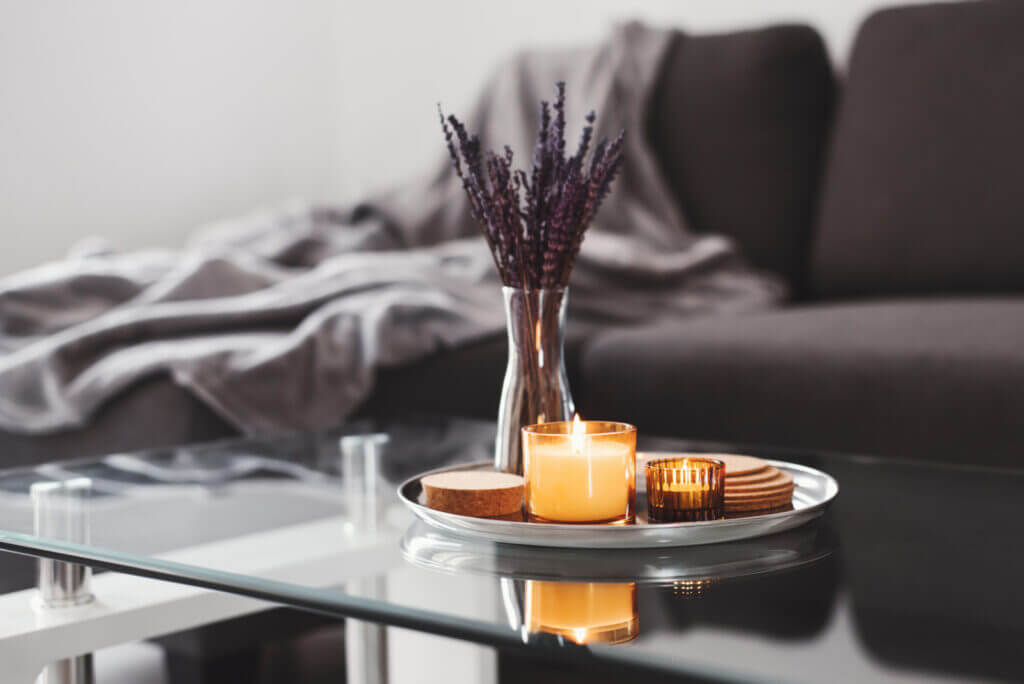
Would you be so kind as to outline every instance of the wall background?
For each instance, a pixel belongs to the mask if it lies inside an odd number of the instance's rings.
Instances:
[[[345,2],[341,0],[181,0],[171,3],[142,3],[131,0],[0,0],[0,236],[0,276],[63,255],[72,244],[87,236],[100,235],[119,248],[179,244],[195,225],[295,199],[342,202],[368,189],[403,181],[435,161],[441,149],[434,108],[439,99],[452,111],[465,111],[483,80],[503,56],[519,48],[596,39],[615,21],[633,16],[698,32],[721,31],[780,22],[808,22],[822,33],[836,62],[842,65],[857,25],[868,12],[884,3],[874,0],[531,0],[500,4],[463,0]]]

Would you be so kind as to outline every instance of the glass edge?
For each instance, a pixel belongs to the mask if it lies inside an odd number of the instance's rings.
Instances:
[[[500,648],[541,652],[568,660],[582,659],[592,663],[595,650],[606,661],[675,676],[693,676],[740,682],[753,682],[748,674],[722,671],[696,664],[676,664],[660,654],[640,653],[605,645],[582,646],[544,633],[529,633],[525,629],[501,626],[416,608],[400,608],[387,602],[344,594],[335,590],[306,587],[277,580],[259,578],[149,557],[137,557],[115,551],[41,539],[18,533],[0,532],[0,550],[86,565],[96,568],[244,596],[331,617],[360,619]]]

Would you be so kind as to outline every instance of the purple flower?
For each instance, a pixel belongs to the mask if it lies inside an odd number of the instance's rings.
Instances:
[[[605,138],[595,146],[587,164],[596,116],[592,111],[587,116],[576,153],[569,158],[565,157],[565,83],[558,82],[553,106],[542,100],[540,108],[540,125],[530,173],[513,169],[513,152],[507,145],[501,155],[494,152],[482,153],[479,137],[468,133],[464,125],[454,116],[446,116],[438,109],[446,144],[454,169],[467,195],[472,216],[480,225],[504,284],[529,289],[563,287],[567,284],[585,232],[610,189],[621,162],[625,130],[609,143]]]

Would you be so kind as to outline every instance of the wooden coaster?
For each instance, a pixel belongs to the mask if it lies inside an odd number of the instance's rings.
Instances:
[[[515,514],[520,511],[523,503],[524,481],[521,476],[491,471],[457,471],[429,475],[421,479],[426,506],[449,513],[479,517],[495,517]]]

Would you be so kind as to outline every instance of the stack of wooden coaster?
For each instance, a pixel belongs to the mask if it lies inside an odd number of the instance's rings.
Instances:
[[[794,484],[792,476],[769,465],[759,458],[741,455],[723,454],[703,454],[704,456],[721,460],[725,463],[725,515],[745,515],[771,513],[791,507]]]

